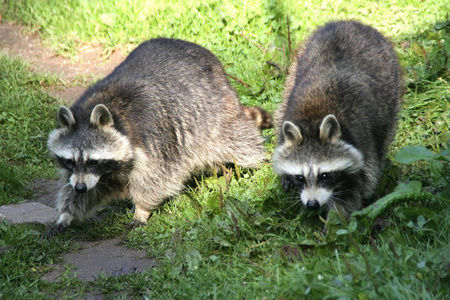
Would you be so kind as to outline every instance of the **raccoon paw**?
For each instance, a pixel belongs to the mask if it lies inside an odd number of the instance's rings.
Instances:
[[[147,223],[134,219],[135,220],[133,220],[128,224],[127,229],[131,230],[147,224]]]
[[[67,226],[60,223],[58,223],[54,225],[43,234],[41,236],[42,239],[47,239],[64,231],[67,227]]]
[[[289,180],[284,178],[282,180],[282,185],[285,192],[287,192],[293,187],[293,183]]]

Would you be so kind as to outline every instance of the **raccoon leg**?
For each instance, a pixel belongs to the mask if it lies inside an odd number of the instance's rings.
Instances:
[[[156,208],[163,203],[165,199],[178,193],[183,187],[184,180],[190,174],[186,169],[180,168],[178,164],[162,166],[164,162],[156,160],[157,162],[150,161],[147,155],[141,150],[136,150],[137,156],[134,169],[129,176],[129,196],[135,206],[135,211],[133,219],[130,225],[131,228],[136,227],[143,224],[147,224],[152,210]]]
[[[64,231],[71,223],[75,219],[82,219],[91,206],[88,200],[89,199],[86,193],[81,194],[74,191],[70,184],[64,184],[58,195],[56,202],[59,214],[60,214],[58,219],[56,223],[48,230],[41,236],[44,238],[49,238]]]
[[[49,238],[62,232],[69,226],[74,217],[72,214],[66,212],[61,214],[56,224],[55,224],[49,229],[40,237],[44,238]]]
[[[134,216],[132,221],[129,225],[129,228],[132,229],[148,223],[148,220],[151,214],[151,211],[147,209],[145,209],[142,205],[135,203],[135,211]]]

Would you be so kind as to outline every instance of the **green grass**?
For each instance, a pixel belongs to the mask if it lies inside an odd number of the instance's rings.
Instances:
[[[262,106],[273,112],[280,100],[291,53],[286,20],[289,15],[291,45],[294,49],[315,27],[329,20],[348,18],[358,19],[379,29],[393,41],[405,72],[405,97],[397,137],[392,145],[388,163],[378,194],[380,210],[369,207],[367,214],[379,215],[388,223],[386,228],[374,235],[366,228],[373,223],[366,215],[352,219],[349,224],[329,223],[329,234],[322,233],[323,224],[317,216],[293,204],[292,195],[285,195],[269,163],[258,170],[233,170],[231,180],[222,175],[198,179],[200,185],[191,187],[156,210],[147,226],[128,231],[125,226],[132,218],[129,201],[121,201],[106,208],[106,218],[99,222],[89,219],[75,224],[64,233],[47,242],[37,239],[44,226],[0,224],[0,298],[44,299],[49,295],[59,295],[64,298],[81,298],[91,291],[101,291],[107,298],[182,299],[296,299],[305,297],[313,299],[442,299],[450,297],[448,265],[450,253],[449,165],[448,156],[450,101],[450,26],[446,19],[450,4],[446,1],[255,1],[114,1],[64,1],[0,0],[3,18],[26,24],[29,31],[38,31],[50,48],[71,58],[84,45],[100,44],[107,56],[116,49],[127,53],[143,40],[159,36],[177,37],[199,43],[214,52],[224,64],[227,73],[247,83],[247,87],[230,79],[245,104]],[[43,92],[43,88],[57,83],[54,78],[30,72],[26,64],[0,55],[0,204],[17,203],[27,196],[26,183],[37,177],[53,178],[56,173],[45,148],[46,138],[52,127],[58,103]],[[112,278],[101,277],[89,285],[64,275],[58,283],[45,283],[40,278],[76,238],[100,239],[122,236],[129,246],[142,250],[159,261],[159,265],[141,274],[130,274]],[[269,151],[273,151],[275,137],[272,130],[264,132]],[[403,148],[409,145],[421,145],[425,148]]]
[[[0,55],[0,99],[0,203],[5,204],[17,201],[17,196],[24,196],[28,194],[25,188],[25,183],[32,179],[56,173],[51,168],[50,160],[47,154],[46,143],[49,131],[53,128],[53,122],[56,111],[56,101],[41,91],[46,87],[57,82],[53,77],[40,74],[33,74],[28,71],[29,66],[23,62],[13,61],[4,56]]]
[[[204,1],[193,0],[181,1],[133,1],[123,0],[111,2],[107,1],[53,0],[45,1],[23,0],[1,0],[5,19],[12,18],[26,24],[30,31],[41,33],[46,43],[63,55],[73,56],[80,47],[92,44],[101,44],[107,57],[115,48],[127,53],[143,40],[161,36],[185,39],[199,44],[213,51],[223,63],[228,73],[248,84],[249,88],[237,83],[237,88],[244,103],[259,104],[272,111],[280,100],[284,74],[290,58],[286,17],[290,18],[291,45],[292,49],[317,26],[326,21],[345,18],[354,18],[374,26],[390,37],[408,41],[414,39],[420,32],[433,26],[437,20],[445,19],[445,12],[450,11],[450,4],[443,0],[428,1],[410,0],[398,1],[394,3],[374,1],[343,1],[301,2],[296,0],[280,1],[273,0],[259,1],[220,1],[216,0]],[[280,70],[265,62],[274,62]]]

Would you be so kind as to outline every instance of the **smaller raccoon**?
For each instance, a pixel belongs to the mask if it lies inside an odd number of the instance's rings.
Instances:
[[[48,149],[61,169],[61,189],[56,201],[59,214],[56,224],[45,233],[43,237],[50,237],[64,230],[75,219],[82,219],[93,208],[114,199],[130,198],[135,206],[134,225],[147,222],[151,212],[167,198],[181,191],[184,183],[193,172],[208,169],[222,163],[235,162],[244,167],[257,167],[265,158],[263,142],[257,128],[271,127],[271,116],[260,108],[243,107],[239,102],[236,94],[231,88],[219,61],[211,52],[195,44],[179,40],[160,38],[141,43],[111,74],[88,89],[71,108],[61,107],[57,114],[58,127],[49,136]]]
[[[338,208],[347,218],[354,211],[362,208],[363,200],[368,200],[374,194],[382,169],[382,165],[396,131],[397,115],[400,109],[402,85],[402,76],[397,57],[390,42],[373,28],[354,21],[338,21],[328,23],[314,32],[300,48],[288,76],[284,94],[284,101],[276,112],[277,144],[273,159],[273,166],[276,173],[282,177],[282,184],[285,191],[295,188],[299,190],[301,202],[309,209],[315,210],[323,206],[329,210]]]

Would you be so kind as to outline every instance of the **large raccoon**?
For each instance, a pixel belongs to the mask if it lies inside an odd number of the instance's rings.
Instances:
[[[130,198],[135,205],[134,225],[147,222],[151,212],[168,197],[178,193],[192,173],[221,163],[234,162],[244,167],[257,167],[265,158],[264,144],[257,127],[266,128],[271,126],[271,116],[262,109],[242,106],[230,85],[219,61],[211,52],[193,43],[173,39],[160,38],[147,41],[138,46],[111,74],[88,89],[70,109],[62,105],[57,114],[58,127],[49,135],[48,148],[62,170],[61,189],[56,201],[60,219],[43,236],[49,237],[62,231],[75,219],[81,219],[94,207],[119,198]]]
[[[347,218],[353,211],[361,209],[364,200],[370,199],[376,188],[386,154],[396,132],[397,115],[400,108],[402,89],[402,75],[396,54],[390,42],[375,29],[355,21],[339,21],[328,23],[314,32],[299,49],[289,73],[286,84],[283,103],[276,113],[276,123],[278,138],[273,160],[274,171],[282,177],[283,188],[287,191],[294,187],[298,189],[301,202],[309,209],[315,210],[323,206],[329,210],[338,208]]]

